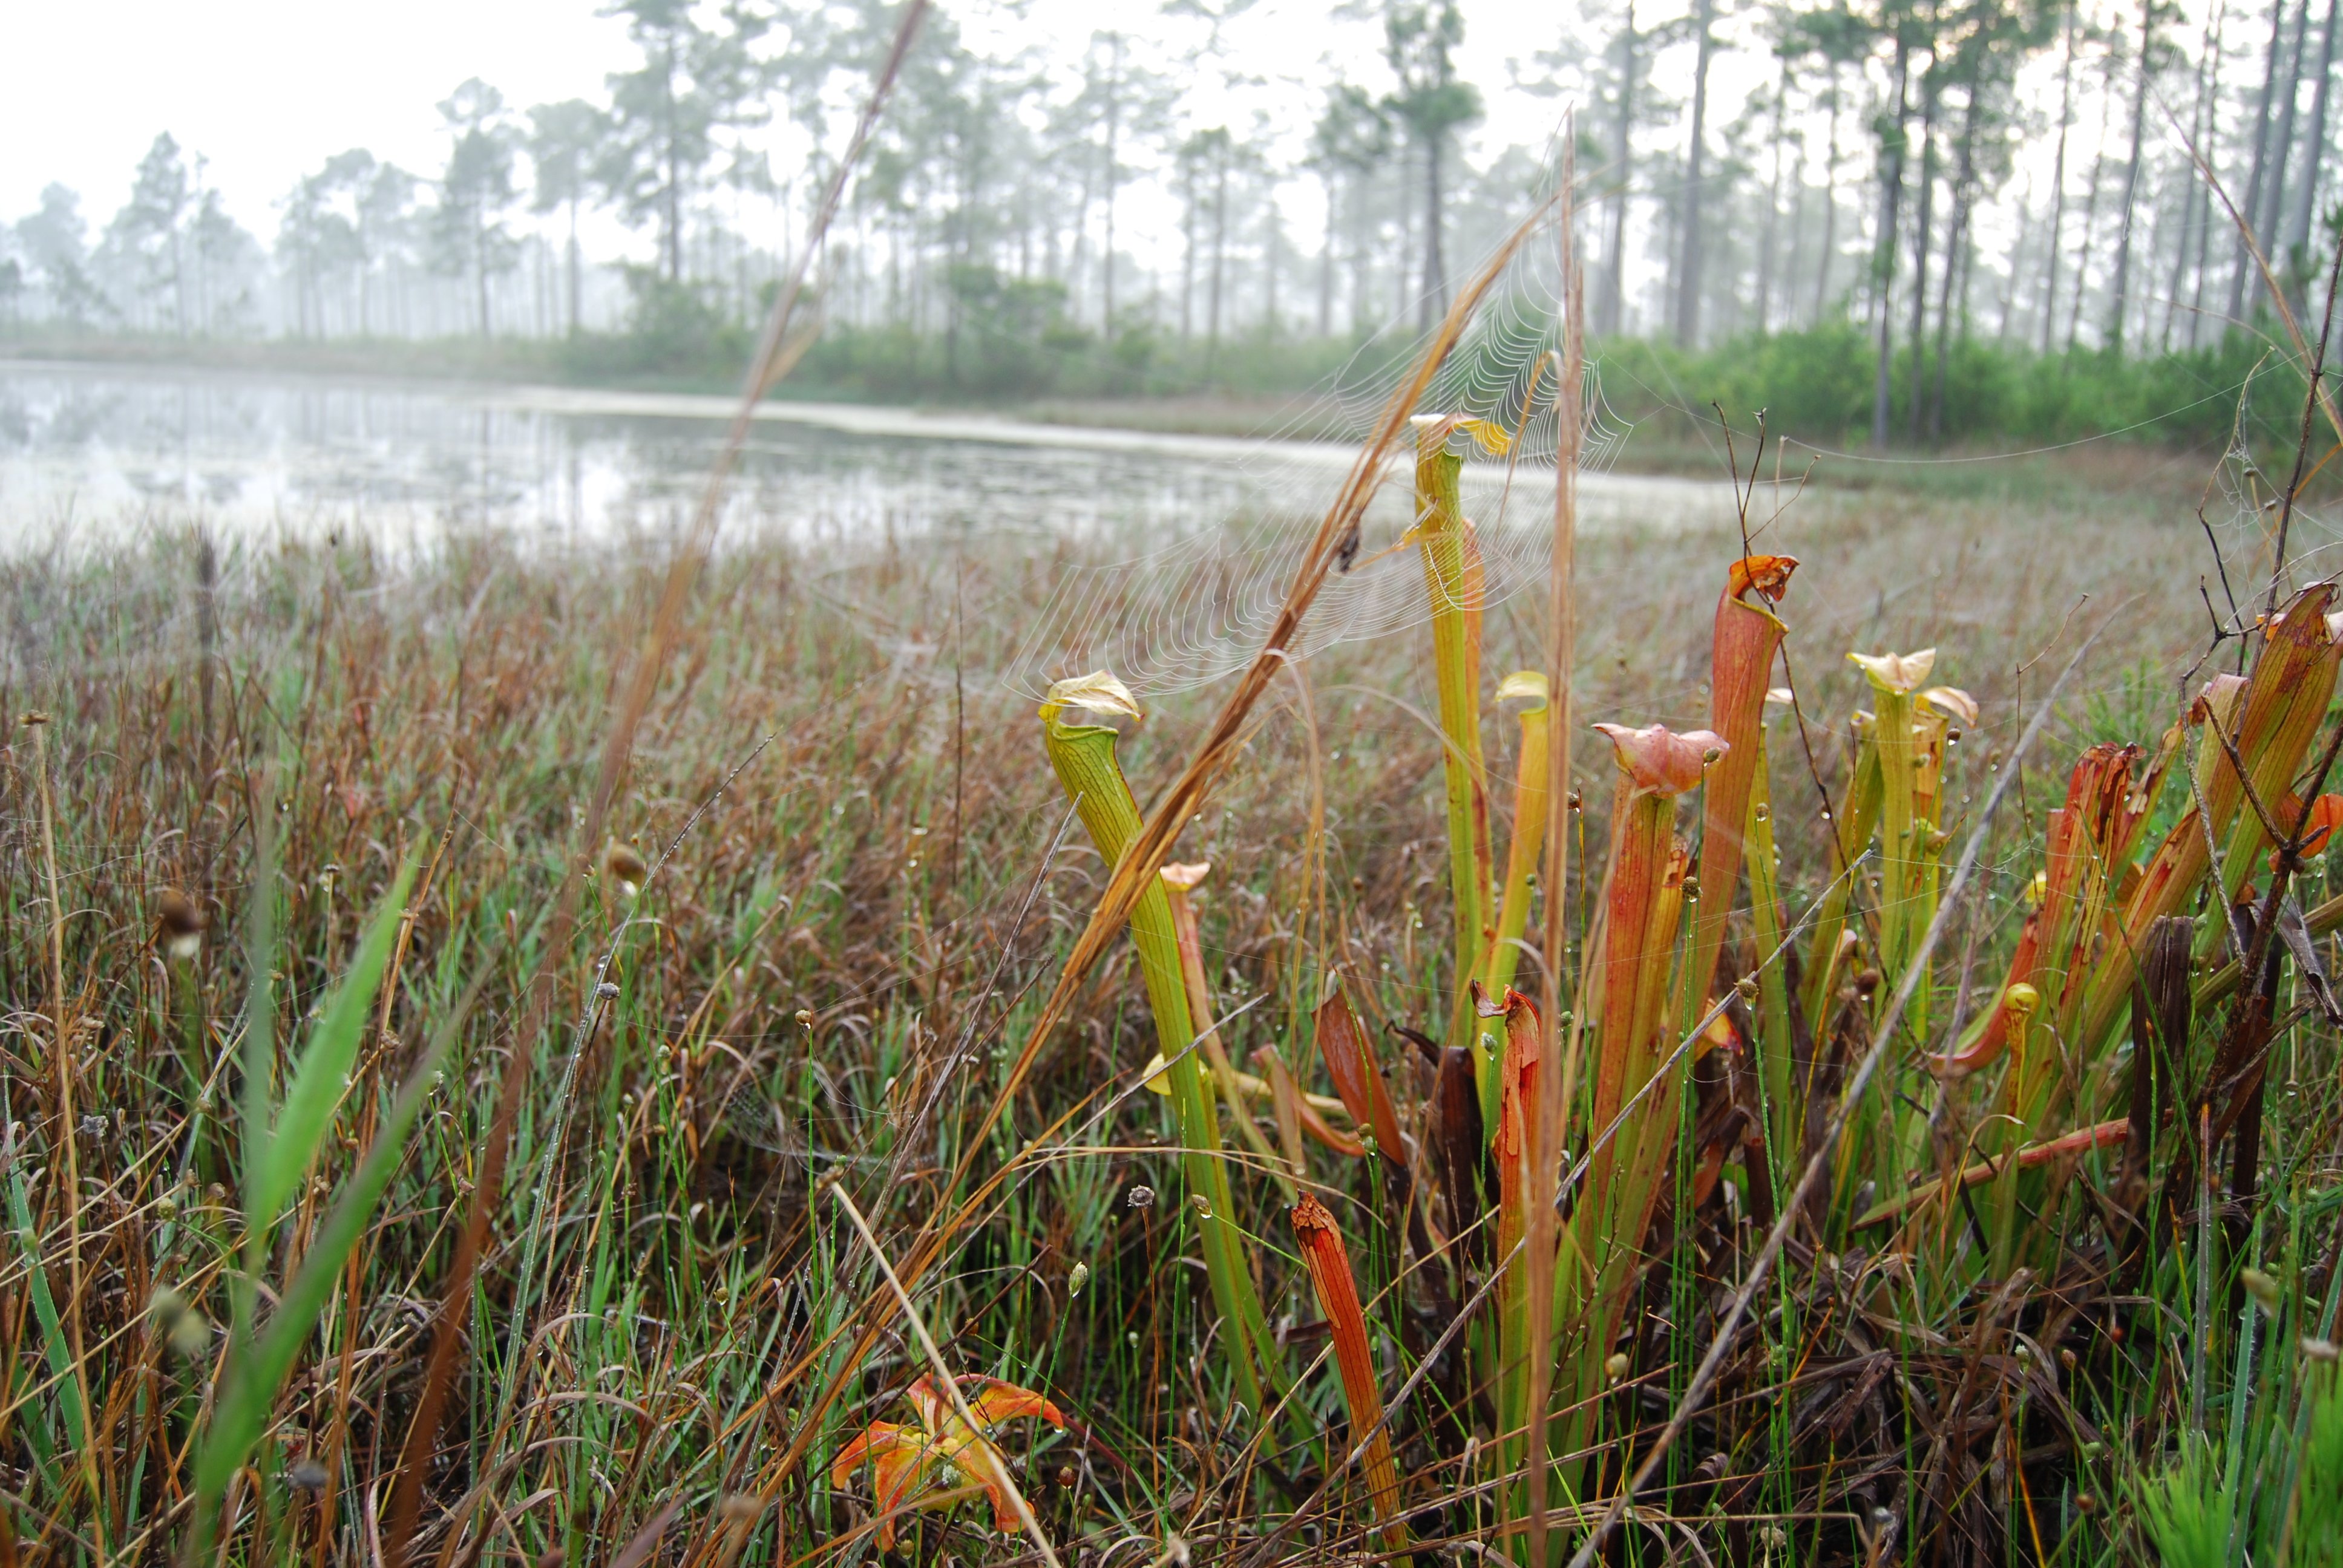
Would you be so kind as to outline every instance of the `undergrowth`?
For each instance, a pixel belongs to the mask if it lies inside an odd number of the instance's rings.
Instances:
[[[1197,972],[1152,995],[1120,942],[1012,1094],[994,1102],[1110,868],[1045,756],[1044,726],[1000,680],[1063,554],[741,545],[712,563],[599,843],[578,843],[618,652],[659,591],[648,562],[520,551],[489,538],[394,559],[359,544],[209,545],[177,530],[104,562],[20,558],[4,568],[0,1091],[12,1243],[0,1268],[0,1559],[92,1563],[176,1560],[209,1530],[230,1562],[1039,1560],[1009,1490],[1061,1561],[1527,1560],[1507,1232],[1486,1141],[1525,1091],[1501,994],[1478,1025],[1459,991],[1450,770],[1430,638],[1338,647],[1257,712],[1240,762],[1180,840],[1194,891]],[[2016,1063],[2065,1063],[2076,1127],[2138,1112],[2132,1028],[2049,1029],[2059,993],[2012,950],[2059,882],[2044,849],[2086,749],[2137,742],[2119,799],[2159,757],[2163,780],[2090,884],[2120,901],[2128,868],[2181,833],[2224,759],[2198,725],[2201,538],[2177,527],[2081,518],[2055,534],[1955,507],[1850,505],[1793,514],[1765,539],[1803,557],[1763,724],[1783,936],[1802,959],[1836,891],[1848,936],[1768,995],[1745,879],[1714,928],[1717,985],[1674,980],[1657,1072],[1680,1074],[1681,1107],[1641,1130],[1650,1194],[1605,1211],[1614,1332],[1574,1347],[1554,1388],[1555,1554],[1644,1454],[1708,1346],[1926,924],[1872,879],[1933,876],[1931,898],[2062,664],[2105,619],[1948,906],[1946,930],[1836,1168],[1628,1527],[1604,1548],[1615,1562],[2332,1562],[2343,1406],[2333,1391],[2339,1185],[2337,1030],[2321,1016],[2326,862],[2308,845],[2257,984],[2218,988],[2222,902],[2190,895],[2171,1080],[2150,1075],[2149,1137],[2032,1153]],[[1710,532],[1584,542],[1577,712],[1693,731],[1712,722],[1710,614],[1738,545]],[[1836,848],[1895,672],[1866,679],[1850,651],[1938,648],[1934,673],[1979,710],[1937,709],[1933,834]],[[500,1079],[527,1058],[508,1173],[498,1195],[442,1418],[420,1438],[414,1535],[394,1503]],[[1620,887],[1609,876],[1609,746],[1582,736],[1569,855],[1573,970]],[[1185,754],[1205,710],[1172,699],[1109,747],[1142,805]],[[1483,692],[1471,739],[1495,843],[1521,828],[1513,790],[1519,719]],[[2232,1116],[2243,1059],[2227,1054],[2247,1001],[2270,1002],[2248,1164]],[[1443,1044],[1512,1075],[1469,1145]],[[1533,614],[1493,606],[1477,628],[1498,669],[1539,663]],[[1226,1291],[1257,1299],[1266,1339],[1248,1351],[1272,1410],[1250,1409]],[[2286,785],[2316,794],[2328,685],[2301,719]],[[890,1443],[938,1462],[899,1476],[890,1506],[849,1463]],[[969,1383],[970,1426],[877,1266],[883,1253],[946,1367]],[[566,875],[588,890],[574,944],[545,947]],[[2277,851],[2241,828],[2223,865],[2267,885]],[[1220,1054],[1202,1070],[1164,1022],[1173,992]],[[1227,1212],[1191,1189],[1207,1138],[1225,1173]],[[1151,1094],[1151,1052],[1212,1092]],[[1635,807],[1663,845],[1700,814]],[[2085,923],[2077,963],[2102,964],[2113,927]]]

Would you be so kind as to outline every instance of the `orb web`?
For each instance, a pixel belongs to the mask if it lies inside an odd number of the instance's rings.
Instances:
[[[1236,460],[1245,501],[1224,516],[1207,518],[1138,553],[1060,565],[1046,601],[1004,674],[1009,688],[1036,700],[1052,680],[1103,667],[1142,697],[1193,690],[1237,672],[1261,649],[1307,548],[1399,386],[1414,370],[1414,336],[1388,327],[1317,389],[1333,418],[1316,420],[1320,439],[1301,440],[1301,421],[1252,445]],[[1448,439],[1462,456],[1461,506],[1483,557],[1483,608],[1543,583],[1550,565],[1558,422],[1559,266],[1553,242],[1535,237],[1513,256],[1411,413],[1483,419],[1514,436],[1505,452],[1491,452],[1461,432]],[[1432,610],[1420,552],[1405,537],[1415,520],[1413,432],[1403,433],[1378,475],[1351,568],[1330,576],[1304,619],[1291,651],[1303,658],[1342,643],[1390,636],[1426,622]],[[1630,429],[1605,407],[1590,368],[1584,386],[1581,469],[1607,469]]]

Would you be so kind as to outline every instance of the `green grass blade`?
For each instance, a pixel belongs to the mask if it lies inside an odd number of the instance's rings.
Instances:
[[[411,855],[374,914],[355,960],[327,1004],[295,1069],[259,1166],[247,1212],[247,1222],[265,1231],[304,1180],[341,1098],[390,955],[407,897],[418,865]]]
[[[55,1383],[66,1430],[85,1445],[94,1441],[72,1372],[72,1357],[41,1260],[38,1235],[31,1211],[20,1161],[10,1161],[9,1183],[12,1224],[23,1253],[28,1292],[42,1336],[44,1357],[52,1381]],[[22,1428],[29,1445],[35,1449],[43,1472],[47,1474],[53,1445],[38,1422],[27,1420]]]
[[[407,1141],[433,1087],[437,1070],[497,967],[485,962],[471,985],[440,1024],[387,1113],[362,1165],[344,1182],[324,1223],[320,1226],[272,1317],[238,1354],[222,1382],[222,1395],[197,1452],[195,1469],[198,1556],[207,1544],[226,1485],[263,1433],[275,1398],[336,1287],[342,1268],[406,1153]],[[403,875],[393,893],[403,894],[407,879]],[[394,916],[400,899],[395,895],[388,902]]]

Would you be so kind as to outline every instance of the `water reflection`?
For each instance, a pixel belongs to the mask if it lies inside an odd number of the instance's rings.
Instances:
[[[95,544],[121,528],[199,517],[224,529],[368,531],[394,542],[485,528],[562,544],[667,527],[691,508],[722,435],[722,400],[266,378],[206,372],[146,372],[0,364],[0,545]],[[1180,442],[1071,446],[965,438],[964,424],[927,437],[917,415],[890,415],[912,429],[885,433],[761,419],[744,453],[726,525],[806,538],[1011,532],[1067,537],[1105,529],[1177,530],[1264,504],[1282,483],[1257,462],[1212,458]]]
[[[722,397],[339,380],[266,375],[0,362],[0,549],[96,547],[154,525],[203,520],[225,534],[367,534],[387,546],[427,546],[453,533],[497,530],[522,544],[575,545],[663,534],[693,507],[730,409]],[[769,405],[756,423],[727,507],[728,538],[779,534],[804,542],[1015,536],[1053,539],[1106,538],[1148,548],[1235,520],[1273,517],[1307,533],[1339,489],[1354,451],[1345,447],[1033,426],[973,416],[833,405]],[[1586,475],[1581,485],[1582,526],[1668,528],[1729,525],[1731,497],[1723,484]],[[1466,500],[1487,536],[1507,525],[1543,535],[1552,498],[1551,475],[1483,460],[1466,469]],[[1370,520],[1369,536],[1396,538],[1408,525],[1406,455],[1399,452]]]

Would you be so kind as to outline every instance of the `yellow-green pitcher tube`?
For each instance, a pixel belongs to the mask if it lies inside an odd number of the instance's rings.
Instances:
[[[1157,1031],[1158,1048],[1168,1063],[1173,1104],[1185,1148],[1182,1164],[1189,1191],[1206,1200],[1199,1224],[1210,1286],[1216,1307],[1232,1332],[1222,1336],[1239,1395],[1257,1415],[1263,1411],[1264,1368],[1270,1382],[1282,1383],[1281,1368],[1249,1269],[1237,1245],[1235,1210],[1196,1053],[1176,930],[1161,879],[1151,879],[1131,916],[1130,926]],[[1102,726],[1065,724],[1059,716],[1066,705],[1053,700],[1041,708],[1050,762],[1100,852],[1110,865],[1118,862],[1142,829],[1139,809],[1116,758],[1116,731]]]
[[[1470,1044],[1485,1128],[1493,1135],[1499,1113],[1499,1063],[1489,1035],[1473,1013],[1469,990],[1494,935],[1490,888],[1493,862],[1488,830],[1480,701],[1480,568],[1459,501],[1462,457],[1445,449],[1448,422],[1434,419],[1421,427],[1415,477],[1415,533],[1422,549],[1433,633],[1439,715],[1443,742],[1443,783],[1453,920],[1453,1003],[1449,1038]]]

